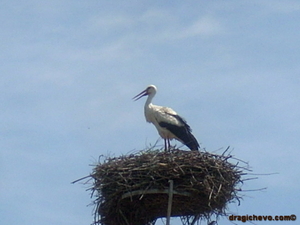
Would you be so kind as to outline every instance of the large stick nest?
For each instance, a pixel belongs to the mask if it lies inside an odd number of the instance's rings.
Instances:
[[[96,166],[91,176],[94,180],[92,190],[96,197],[95,223],[106,225],[139,225],[154,224],[157,218],[166,217],[167,211],[169,181],[173,180],[174,186],[172,208],[171,216],[180,216],[184,218],[191,218],[198,219],[208,215],[224,215],[226,204],[234,200],[239,200],[237,193],[239,190],[237,186],[241,182],[242,168],[229,162],[230,155],[217,155],[206,152],[173,150],[171,152],[153,151],[147,151],[120,157],[108,158]]]

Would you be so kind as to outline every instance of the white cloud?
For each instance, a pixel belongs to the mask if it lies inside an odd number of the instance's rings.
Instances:
[[[94,15],[88,18],[86,22],[85,23],[83,28],[86,27],[86,31],[90,33],[96,33],[101,34],[102,37],[106,35],[110,35],[115,32],[118,33],[131,28],[133,27],[135,22],[134,19],[127,14],[119,14],[115,15],[109,14],[102,14],[98,15]]]
[[[89,28],[87,29],[105,36],[115,34],[114,38],[108,43],[107,50],[113,53],[116,49],[121,49],[121,46],[127,46],[129,51],[134,47],[138,47],[138,45],[144,45],[147,43],[163,43],[172,40],[182,40],[187,38],[200,37],[208,37],[216,35],[222,32],[221,24],[217,19],[210,15],[205,15],[198,18],[197,17],[190,21],[182,23],[179,19],[179,15],[174,15],[168,10],[162,10],[158,8],[156,9],[149,9],[139,15],[131,16],[127,15],[111,16],[102,15],[95,18],[93,17],[88,20]]]
[[[181,33],[180,30],[177,35],[178,35],[178,38],[185,38],[196,37],[196,36],[208,38],[208,37],[220,34],[222,32],[222,28],[220,23],[215,19],[217,18],[208,17],[205,17],[198,19],[195,21],[190,25],[186,27],[182,27],[181,29]]]

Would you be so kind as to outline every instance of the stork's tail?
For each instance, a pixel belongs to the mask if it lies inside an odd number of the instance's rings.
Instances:
[[[164,128],[165,128],[171,132],[176,136],[176,139],[180,141],[187,146],[190,150],[194,151],[198,151],[200,147],[198,142],[194,136],[192,135],[190,127],[189,127],[185,122],[183,126],[179,126],[172,124],[171,124],[164,122],[160,122],[159,125]]]
[[[200,147],[200,146],[198,142],[194,136],[189,132],[187,135],[186,140],[185,139],[184,143],[190,150],[194,151],[198,151]]]

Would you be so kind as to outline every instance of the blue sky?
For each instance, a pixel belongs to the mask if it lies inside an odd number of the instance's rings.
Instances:
[[[71,185],[72,181],[90,173],[99,155],[119,155],[138,150],[155,143],[159,136],[154,127],[146,123],[143,114],[144,99],[134,102],[130,99],[150,84],[154,84],[159,88],[154,103],[171,107],[186,119],[191,126],[194,134],[208,152],[220,152],[230,144],[233,156],[248,162],[255,173],[279,173],[271,176],[259,176],[259,179],[247,182],[243,188],[248,190],[267,187],[267,191],[243,192],[245,196],[240,206],[229,204],[228,211],[240,215],[286,215],[295,214],[300,217],[299,191],[300,185],[299,151],[300,107],[300,15],[300,2],[295,0],[213,1],[83,1],[11,1],[3,0],[0,4],[0,50],[1,65],[0,70],[1,109],[0,176],[1,180],[0,207],[0,224],[47,225],[89,224],[93,221],[92,213],[93,207],[86,207],[92,200],[84,185],[79,184]],[[232,224],[225,218],[218,222],[223,225]],[[172,219],[174,225],[180,224],[178,220]],[[294,223],[280,221],[281,225]]]

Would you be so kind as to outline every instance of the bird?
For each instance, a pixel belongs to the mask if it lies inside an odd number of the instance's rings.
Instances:
[[[200,147],[197,140],[193,135],[190,127],[187,123],[185,119],[180,116],[172,109],[168,107],[160,106],[152,104],[152,100],[157,93],[157,89],[155,85],[149,85],[146,89],[137,95],[132,98],[136,101],[144,96],[148,96],[144,106],[144,111],[145,117],[147,122],[154,124],[160,136],[164,139],[165,151],[169,151],[171,146],[170,143],[170,139],[175,139],[187,146],[190,150],[194,151],[198,151]]]

